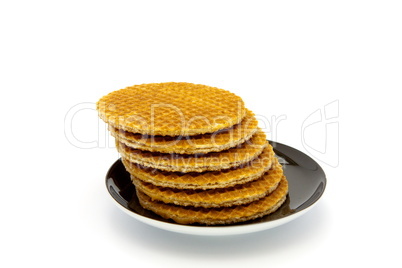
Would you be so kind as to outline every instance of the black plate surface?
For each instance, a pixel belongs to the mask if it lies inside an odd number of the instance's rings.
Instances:
[[[302,211],[311,206],[322,196],[326,186],[326,178],[323,169],[311,158],[305,154],[289,146],[275,142],[270,142],[279,161],[283,166],[284,172],[289,183],[289,191],[287,200],[276,212],[259,219],[237,224],[235,225],[248,225],[257,223],[268,222],[283,218]],[[133,213],[158,221],[175,224],[173,221],[165,219],[141,207],[135,193],[135,187],[131,182],[129,173],[126,171],[120,159],[112,165],[107,174],[106,179],[106,185],[108,190],[111,195],[119,205]],[[193,225],[196,226],[205,227],[201,225]]]

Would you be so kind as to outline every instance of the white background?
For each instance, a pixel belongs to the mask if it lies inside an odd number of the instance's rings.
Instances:
[[[370,264],[400,268],[400,191],[402,186],[400,170],[401,130],[401,103],[397,92],[402,89],[402,5],[400,1],[353,1],[0,1],[0,10],[1,165],[0,224],[1,267],[8,267],[83,267],[105,265],[116,267],[263,267],[332,267]],[[135,84],[166,81],[182,81],[205,84],[230,90],[243,98],[248,108],[276,123],[265,129],[272,139],[294,147],[313,157],[324,167],[328,180],[326,192],[315,208],[297,220],[277,228],[252,234],[229,237],[203,237],[178,234],[157,229],[138,222],[117,209],[106,191],[104,177],[109,167],[118,157],[94,108],[94,103],[108,92]],[[325,105],[329,115],[325,118]]]

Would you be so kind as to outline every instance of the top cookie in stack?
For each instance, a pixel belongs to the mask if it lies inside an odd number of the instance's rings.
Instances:
[[[222,89],[196,84],[171,82],[136,85],[113,92],[101,98],[97,104],[99,115],[109,126],[110,133],[116,138],[116,148],[121,154],[123,163],[130,174],[137,191],[137,195],[142,206],[166,218],[170,218],[179,223],[228,224],[257,218],[275,211],[285,200],[288,189],[287,182],[280,165],[277,161],[263,131],[258,128],[258,123],[253,113],[245,107],[243,100],[234,94]]]
[[[230,127],[241,122],[246,115],[246,111],[243,100],[234,94],[224,90],[212,87],[187,83],[154,83],[150,84],[143,84],[125,88],[111,93],[101,98],[97,104],[100,117],[108,124],[119,129],[135,133],[150,135],[183,136],[211,133]]]

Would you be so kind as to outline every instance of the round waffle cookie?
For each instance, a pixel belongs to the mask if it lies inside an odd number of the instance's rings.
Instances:
[[[183,190],[171,188],[155,186],[147,182],[142,181],[134,176],[130,176],[136,188],[151,198],[151,199],[182,206],[189,206],[210,208],[211,207],[227,207],[237,205],[246,204],[261,198],[269,194],[276,189],[283,175],[283,171],[281,166],[275,158],[275,163],[271,169],[258,179],[244,184],[239,184],[233,187],[204,190],[191,190],[189,189]]]
[[[192,172],[214,171],[218,170],[231,168],[250,161],[262,153],[263,150],[268,144],[265,133],[260,130],[253,135],[251,139],[236,147],[220,152],[213,152],[206,154],[194,155],[172,154],[155,153],[147,151],[143,151],[131,148],[117,141],[116,142],[116,148],[122,156],[131,162],[145,166],[159,169],[167,171]]]
[[[200,135],[186,136],[178,136],[174,137],[170,136],[150,136],[137,133],[132,133],[109,126],[109,129],[112,135],[121,142],[129,147],[141,150],[165,153],[190,154],[204,153],[221,151],[238,145],[248,140],[258,130],[257,126],[258,122],[253,113],[248,110],[247,114],[241,122],[232,127],[217,131],[217,132]]]
[[[134,133],[154,135],[183,136],[210,133],[226,128],[230,127],[241,122],[246,113],[244,103],[240,97],[228,91],[221,89],[198,84],[169,82],[167,83],[156,83],[136,85],[112,92],[100,99],[97,103],[97,108],[100,118],[113,127]]]
[[[278,186],[271,194],[250,203],[236,206],[213,208],[206,208],[187,206],[180,206],[166,203],[154,200],[142,192],[138,189],[136,189],[138,198],[141,206],[167,219],[171,219],[178,223],[183,224],[199,223],[208,225],[225,224],[230,224],[255,219],[269,214],[277,210],[285,201],[288,190],[288,183],[284,175]]]
[[[275,158],[272,146],[269,143],[267,146],[259,156],[251,161],[239,167],[217,171],[207,172],[192,172],[188,173],[174,172],[169,172],[142,166],[131,162],[124,158],[121,159],[125,167],[128,172],[141,180],[152,184],[156,186],[173,188],[178,189],[203,189],[201,190],[211,189],[231,187],[237,184],[242,184],[257,179],[265,172],[270,169]]]

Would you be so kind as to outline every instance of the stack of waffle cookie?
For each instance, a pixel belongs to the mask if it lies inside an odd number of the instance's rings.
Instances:
[[[241,98],[225,90],[198,84],[172,82],[136,85],[113,92],[101,98],[97,104],[99,115],[109,126],[110,133],[115,137],[117,150],[121,155],[124,166],[130,174],[141,206],[163,217],[182,224],[200,223],[209,225],[222,224],[230,224],[255,219],[274,212],[284,203],[288,190],[288,185],[281,166],[274,154],[272,146],[267,142],[265,133],[258,127],[258,122],[252,111],[246,109]]]

